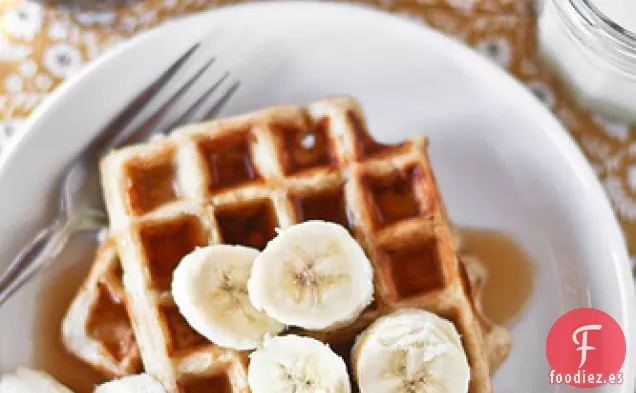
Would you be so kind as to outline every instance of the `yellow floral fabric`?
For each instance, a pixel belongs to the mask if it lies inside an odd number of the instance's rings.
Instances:
[[[538,58],[535,47],[536,41],[534,2],[530,0],[366,0],[361,2],[432,26],[468,44],[522,81],[547,107],[551,109],[569,130],[587,155],[612,201],[630,247],[632,262],[636,261],[636,128],[585,111],[578,107],[551,71]],[[142,30],[156,26],[169,18],[229,4],[232,1],[212,0],[74,0],[83,5],[74,9],[42,0],[0,0],[0,155],[4,145],[20,131],[20,122],[52,91],[64,80],[110,48]]]

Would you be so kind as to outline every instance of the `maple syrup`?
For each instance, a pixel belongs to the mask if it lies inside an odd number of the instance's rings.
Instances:
[[[347,111],[347,120],[354,133],[356,141],[356,157],[358,160],[383,152],[392,146],[390,146],[381,144],[377,142],[370,136],[362,119],[357,114],[352,111]]]
[[[173,161],[174,157],[172,151],[159,158],[149,161],[136,160],[129,162],[126,168],[128,180],[127,183],[128,208],[131,213],[137,215],[141,215],[177,198],[178,194],[176,189],[175,180],[175,167]]]
[[[461,240],[460,254],[477,258],[487,272],[487,278],[481,296],[483,311],[490,320],[497,324],[508,325],[518,317],[530,299],[533,291],[534,269],[533,262],[517,242],[510,237],[500,232],[467,228],[460,228]]]
[[[166,305],[160,307],[160,311],[170,333],[168,345],[168,353],[172,355],[180,351],[186,350],[192,350],[210,343],[207,339],[202,336],[193,329],[189,325],[176,307],[177,306],[164,306]]]
[[[355,373],[353,368],[352,357],[352,350],[354,346],[357,335],[363,330],[356,332],[356,334],[340,338],[337,340],[328,340],[328,344],[333,351],[341,357],[344,361],[347,368],[350,379],[351,389],[352,387],[352,393],[359,393],[358,385],[354,377]]]
[[[384,254],[388,268],[391,274],[391,282],[395,284],[395,289],[396,300],[425,294],[441,288],[445,285],[443,273],[440,268],[440,261],[437,249],[437,240],[433,239],[419,239],[410,244],[397,250],[385,249]]]
[[[332,155],[334,148],[330,140],[328,131],[329,127],[329,118],[322,118],[308,129],[291,124],[280,124],[275,126],[277,133],[281,136],[282,142],[281,156],[283,169],[288,176],[311,168],[329,166],[335,165],[336,159]]]
[[[61,324],[66,311],[80,286],[87,276],[90,265],[90,258],[87,262],[61,270],[59,274],[47,281],[38,299],[35,339],[34,368],[44,370],[76,393],[92,393],[96,385],[106,381],[103,376],[66,351],[61,340]]]
[[[88,318],[87,325],[88,334],[93,338],[103,343],[110,354],[119,362],[135,348],[135,339],[128,314],[122,299],[110,292],[105,284],[98,284],[99,295],[92,315]]]
[[[140,231],[145,253],[149,261],[150,272],[152,276],[153,285],[160,290],[165,291],[169,291],[172,280],[172,275],[176,267],[184,256],[190,253],[198,246],[203,246],[207,243],[207,239],[202,230],[201,225],[197,218],[193,216],[186,216],[178,221],[164,222],[157,224],[149,224]]]
[[[279,225],[275,214],[271,200],[262,200],[255,203],[247,205],[233,206],[229,208],[222,207],[217,209],[216,214],[216,219],[220,229],[223,241],[228,244],[238,244],[256,248],[263,249],[269,240],[276,236],[275,228]]]
[[[232,393],[232,386],[229,377],[224,373],[213,375],[213,376],[194,379],[180,383],[181,389],[184,393]]]
[[[352,227],[347,215],[344,188],[341,186],[335,189],[306,195],[292,195],[297,222],[301,222],[311,220],[322,220],[337,223],[348,229],[351,233]]]
[[[247,130],[238,130],[223,137],[215,139],[204,139],[199,142],[198,148],[208,170],[208,191],[211,193],[217,193],[230,187],[242,185],[259,179],[260,175],[253,162],[250,150],[250,140],[255,137]]]
[[[386,176],[381,176],[363,175],[362,182],[367,189],[368,198],[372,208],[372,216],[374,226],[379,229],[401,220],[420,215],[420,205],[414,189],[415,173],[420,171],[415,167]]]

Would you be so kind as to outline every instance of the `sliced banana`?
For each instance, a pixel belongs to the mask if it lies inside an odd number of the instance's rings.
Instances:
[[[3,375],[0,379],[0,393],[74,393],[64,386],[49,375],[43,372],[25,368],[19,368],[16,373]]]
[[[98,386],[94,392],[95,393],[165,393],[165,390],[159,382],[148,374],[140,374],[138,375],[128,376],[120,379],[114,380]]]
[[[326,345],[319,341],[311,338],[292,335],[271,338],[273,339],[267,341],[264,347],[251,354],[248,372],[248,383],[253,393],[291,392],[300,393],[351,393],[350,381],[344,361]]]
[[[459,334],[452,323],[432,313],[417,309],[405,309],[378,319],[360,335],[352,351],[352,366],[361,393],[424,393],[433,392],[456,393],[466,393],[469,385],[470,371],[466,356],[462,346]]]
[[[373,298],[373,271],[370,263],[361,247],[342,226],[324,221],[309,221],[281,230],[277,237],[268,243],[265,249],[255,260],[251,278],[248,283],[249,295],[252,303],[258,310],[262,310],[275,319],[286,324],[313,330],[327,329],[356,319]]]
[[[181,313],[192,328],[211,341],[221,346],[238,350],[253,349],[260,345],[265,337],[275,335],[281,332],[285,326],[269,317],[266,313],[256,310],[250,303],[247,291],[247,283],[255,259],[259,253],[256,249],[241,246],[221,245],[214,245],[209,247],[197,249],[183,259],[175,270],[172,285],[172,292],[175,302]]]

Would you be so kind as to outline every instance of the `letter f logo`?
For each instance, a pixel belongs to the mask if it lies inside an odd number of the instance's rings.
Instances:
[[[588,339],[588,331],[593,330],[601,330],[602,326],[600,325],[586,325],[582,326],[575,330],[572,336],[572,339],[575,344],[580,345],[576,350],[581,352],[581,361],[578,367],[579,369],[586,363],[587,353],[588,350],[595,350],[596,348],[587,345]],[[577,337],[582,331],[582,339],[580,343]]]

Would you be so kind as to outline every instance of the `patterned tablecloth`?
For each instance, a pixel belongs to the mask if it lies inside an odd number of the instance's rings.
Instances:
[[[470,45],[516,76],[555,113],[576,139],[587,155],[612,201],[629,243],[633,264],[636,263],[636,129],[583,110],[576,105],[555,77],[536,55],[535,18],[532,0],[364,0],[368,4],[432,26]],[[171,17],[224,5],[229,2],[213,0],[82,0],[86,3],[98,4],[97,9],[71,11],[54,6],[45,0],[0,0],[0,155],[9,140],[20,133],[20,123],[41,101],[65,79],[71,76],[85,64],[139,31],[153,27]]]

